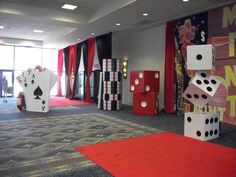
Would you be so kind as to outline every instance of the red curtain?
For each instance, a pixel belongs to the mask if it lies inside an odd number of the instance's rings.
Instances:
[[[87,73],[86,88],[86,93],[85,97],[86,101],[90,101],[91,100],[90,87],[90,78],[92,70],[93,62],[94,58],[95,46],[96,39],[95,38],[92,38],[88,39],[88,58]]]
[[[61,78],[63,71],[63,61],[64,49],[62,49],[58,51],[58,65],[57,70],[59,78],[58,77],[57,86],[57,96],[62,96],[61,85]]]
[[[174,23],[172,22],[167,22],[166,29],[165,49],[165,73],[164,96],[164,111],[167,113],[173,113],[174,111],[174,74],[175,70],[174,69],[175,53],[175,49],[174,32]]]
[[[67,98],[72,99],[73,97],[73,92],[74,82],[75,76],[76,60],[76,55],[77,45],[73,45],[69,47],[69,59],[68,74],[67,91],[68,95],[67,93]]]

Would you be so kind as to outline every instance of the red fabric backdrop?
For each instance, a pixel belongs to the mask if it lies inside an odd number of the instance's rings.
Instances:
[[[164,111],[167,113],[173,113],[174,111],[174,61],[175,51],[174,32],[174,23],[172,22],[168,22],[166,28],[166,38],[165,43],[166,41],[165,48],[165,73],[164,96]]]
[[[93,63],[94,59],[95,45],[96,40],[95,38],[92,38],[88,39],[88,60],[87,73],[86,88],[86,93],[85,97],[86,101],[90,101],[91,100],[90,87],[90,78],[92,70]]]
[[[74,81],[75,76],[76,60],[76,53],[77,45],[73,45],[69,47],[69,61],[68,74],[68,78],[67,87],[68,93],[67,98],[72,99],[73,95],[73,91]]]
[[[63,61],[64,49],[62,49],[58,51],[58,66],[57,70],[59,78],[57,84],[57,96],[62,96],[61,85],[61,78],[63,71]]]

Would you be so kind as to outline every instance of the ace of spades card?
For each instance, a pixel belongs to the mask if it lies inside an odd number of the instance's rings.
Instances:
[[[36,71],[33,69],[30,74],[27,75],[25,85],[27,85],[27,87],[24,87],[25,98],[27,107],[26,109],[27,111],[42,112],[47,112],[49,111],[49,107],[50,87],[50,72],[49,70],[43,71]]]

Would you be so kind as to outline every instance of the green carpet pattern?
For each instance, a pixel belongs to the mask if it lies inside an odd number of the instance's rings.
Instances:
[[[88,114],[67,115],[31,118],[26,119],[8,120],[0,121],[0,176],[59,176],[63,174],[79,171],[87,167],[91,167],[93,166],[97,168],[95,164],[74,150],[75,146],[80,146],[121,139],[139,136],[159,132],[161,132],[161,130],[140,125],[98,113],[86,113]]]

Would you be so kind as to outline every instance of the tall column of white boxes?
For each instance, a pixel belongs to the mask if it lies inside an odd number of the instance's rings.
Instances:
[[[103,94],[102,99],[103,97],[103,110],[119,110],[121,109],[122,97],[122,72],[121,74],[122,68],[122,60],[118,59],[103,59]]]

